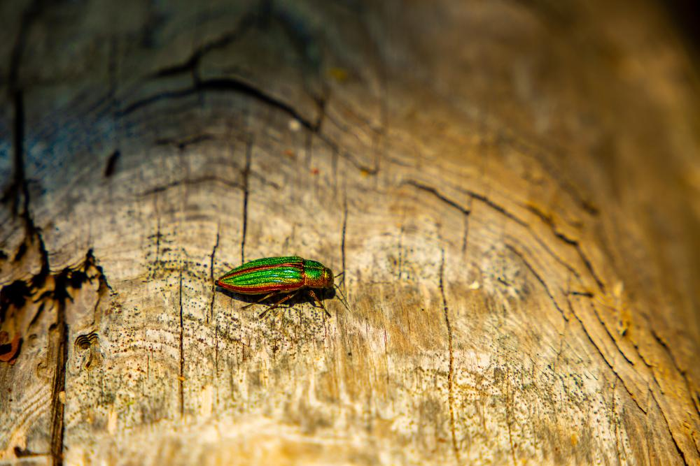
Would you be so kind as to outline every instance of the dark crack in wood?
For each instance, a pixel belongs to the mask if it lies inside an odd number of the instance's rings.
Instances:
[[[438,190],[432,187],[418,182],[414,180],[408,180],[403,183],[428,193],[432,195],[444,203],[451,207],[455,208],[463,214],[468,216],[471,212],[470,210],[462,206],[456,202],[440,193]]]
[[[505,405],[506,413],[506,422],[508,433],[511,455],[512,460],[514,466],[517,466],[515,451],[515,445],[513,441],[512,429],[513,405],[513,401],[511,392],[510,388],[510,375],[508,370],[505,377],[506,393],[506,401]]]
[[[325,103],[319,107],[319,115],[315,123],[304,116],[291,105],[241,80],[232,77],[203,80],[195,79],[193,86],[186,88],[158,93],[131,103],[116,114],[120,117],[125,117],[135,112],[158,102],[166,100],[183,98],[205,92],[220,92],[225,93],[229,92],[247,96],[274,108],[286,114],[301,124],[306,130],[315,135],[332,150],[336,150],[341,157],[347,160],[363,173],[372,176],[376,175],[379,171],[378,167],[369,167],[358,162],[354,156],[348,152],[340,149],[336,143],[322,133],[320,129],[325,113]]]
[[[51,401],[52,411],[51,436],[51,452],[54,466],[63,465],[63,450],[65,430],[65,425],[64,420],[65,414],[66,392],[66,370],[68,358],[68,327],[66,321],[66,314],[65,310],[66,306],[65,300],[59,300],[57,305],[56,332],[56,341],[57,349]]]
[[[63,465],[65,426],[66,374],[68,359],[68,342],[69,328],[66,317],[66,308],[69,302],[73,301],[72,294],[83,286],[87,282],[92,282],[96,277],[99,283],[98,293],[103,294],[108,290],[112,290],[102,268],[98,263],[91,248],[87,253],[82,263],[74,267],[67,267],[57,273],[51,275],[54,288],[43,291],[34,301],[40,304],[36,315],[32,318],[29,327],[35,322],[39,314],[45,310],[47,302],[52,302],[56,307],[56,319],[51,327],[55,333],[53,340],[55,351],[54,372],[51,387],[51,401],[50,454],[54,465]],[[37,295],[43,288],[47,275],[40,280],[35,276],[23,282],[21,297],[15,290],[13,305],[20,307],[24,306],[28,298]],[[18,288],[17,282],[0,289],[0,295],[7,296],[9,288]],[[43,268],[38,274],[48,274],[48,263],[45,272]],[[91,275],[92,270],[97,272]]]
[[[18,216],[23,220],[25,231],[25,241],[23,245],[26,251],[29,242],[36,241],[41,260],[41,272],[35,278],[43,280],[49,273],[49,262],[48,253],[43,238],[41,229],[35,225],[30,206],[31,198],[28,181],[26,177],[24,162],[25,154],[24,144],[25,136],[25,118],[24,99],[22,90],[18,90],[13,93],[14,127],[13,135],[14,167],[14,179],[4,196],[3,200],[11,200],[13,215]],[[21,257],[23,254],[18,253],[15,258]],[[20,197],[22,200],[20,212]]]
[[[241,264],[245,263],[245,250],[248,222],[248,207],[250,192],[250,183],[249,185],[252,157],[252,153],[254,142],[252,139],[246,144],[245,165],[242,172],[243,182],[243,195],[242,222],[241,245]]]
[[[504,207],[496,203],[486,196],[471,190],[465,190],[460,190],[470,196],[470,199],[479,201],[527,229],[534,239],[548,254],[580,280],[580,274],[572,266],[567,263],[551,250],[543,240],[533,231],[530,225],[510,212]],[[445,202],[461,211],[467,216],[471,211],[471,207],[467,209],[441,194],[435,188],[413,180],[407,180],[400,183],[411,185],[419,189],[429,192]],[[606,291],[604,285],[595,272],[589,260],[583,253],[578,242],[575,247],[586,268],[587,268],[602,291]],[[568,240],[566,237],[559,237],[563,240]],[[568,241],[564,243],[570,244]]]
[[[536,207],[531,205],[526,205],[526,209],[534,214],[544,223],[548,225],[554,235],[563,242],[575,248],[579,256],[591,275],[594,279],[601,291],[605,292],[605,286],[604,284],[597,274],[588,258],[583,252],[579,241],[568,237],[558,230],[551,216],[546,214]]]
[[[567,295],[567,302],[571,315],[573,315],[579,323],[584,334],[593,347],[600,356],[607,366],[621,383],[630,397],[641,411],[647,414],[648,412],[635,397],[634,395],[614,366],[605,356],[601,349],[587,330],[582,320],[575,311]]]
[[[106,164],[104,172],[104,177],[109,178],[115,174],[117,163],[122,153],[118,150],[115,150],[109,157]]]
[[[180,271],[179,280],[179,331],[180,329],[179,338],[179,374],[178,378],[179,386],[179,405],[181,418],[184,418],[184,371],[185,367],[184,346],[184,329],[183,306],[182,286],[183,276],[182,270]]]
[[[117,113],[119,117],[126,117],[138,110],[148,107],[158,102],[166,100],[177,99],[209,92],[214,93],[231,93],[244,95],[281,111],[300,123],[306,129],[314,133],[318,132],[317,124],[313,123],[299,112],[291,105],[239,79],[229,77],[204,80],[196,80],[193,86],[186,88],[158,93],[133,102]]]
[[[216,285],[214,275],[214,265],[216,253],[219,246],[220,238],[220,225],[218,225],[217,228],[216,240],[211,253],[210,258],[210,279],[212,286],[212,294],[210,302],[210,310],[208,318],[208,323],[214,319],[214,306],[216,295]]]
[[[50,455],[43,453],[36,453],[31,451],[27,448],[22,448],[18,446],[14,446],[13,452],[16,458],[45,458],[49,459]]]
[[[453,449],[457,463],[461,465],[461,459],[456,436],[454,405],[454,361],[453,340],[452,329],[449,317],[449,310],[446,297],[444,281],[445,255],[444,248],[441,251],[441,262],[439,276],[439,284],[443,305],[443,311],[448,337],[449,364],[448,379],[448,400],[450,415],[450,425],[452,444]]]
[[[155,140],[155,145],[173,145],[182,151],[191,145],[195,145],[204,142],[213,140],[216,138],[210,134],[197,134],[182,138],[164,138]]]
[[[635,366],[634,362],[625,354],[619,346],[617,340],[614,336],[610,331],[601,316],[598,310],[593,301],[590,302],[597,320],[603,328],[608,336],[612,341],[617,350],[620,354],[630,365]]]
[[[147,190],[139,195],[141,198],[164,192],[170,189],[180,186],[194,186],[209,183],[218,183],[231,188],[238,189],[243,189],[243,186],[236,182],[220,178],[214,175],[207,175],[196,178],[179,180]]]
[[[665,422],[668,431],[672,441],[677,451],[681,457],[685,466],[691,465],[690,464],[686,455],[682,448],[680,446],[676,438],[664,411],[661,406],[656,397],[653,390],[650,390],[651,395],[659,410]]]
[[[202,58],[212,51],[223,48],[233,43],[243,37],[260,19],[258,11],[252,11],[242,17],[235,29],[225,33],[219,37],[209,42],[205,43],[195,50],[193,54],[183,62],[175,65],[169,66],[153,73],[149,78],[164,78],[187,73],[191,73],[198,68]]]
[[[183,89],[161,92],[136,101],[130,104],[116,112],[116,116],[119,118],[124,118],[137,111],[147,107],[157,102],[172,99],[176,99],[196,94],[196,88],[191,87]]]
[[[464,219],[464,232],[462,244],[462,252],[463,256],[466,256],[468,244],[469,226],[470,225],[469,216],[465,216]],[[471,213],[471,205],[467,208]],[[471,204],[471,200],[470,203]]]
[[[590,200],[581,195],[577,187],[569,180],[562,175],[560,171],[551,164],[546,158],[541,156],[539,150],[529,143],[516,136],[502,132],[498,136],[500,141],[509,145],[518,150],[523,154],[527,155],[539,163],[549,175],[551,178],[555,180],[563,192],[567,193],[578,206],[594,218],[600,214],[598,207]],[[563,155],[557,154],[559,159],[563,158]]]
[[[565,312],[559,305],[550,290],[543,278],[538,274],[532,266],[519,251],[510,244],[506,244],[505,247],[518,257],[519,257],[522,262],[525,266],[542,286],[548,296],[555,307],[561,314],[565,321],[569,320]]]
[[[694,396],[690,380],[687,373],[687,370],[682,369],[676,359],[667,343],[651,325],[650,330],[653,337],[660,346],[661,346],[668,356],[677,372],[681,375],[685,382],[691,402],[695,409],[699,417],[700,415],[700,393]]]
[[[342,232],[341,241],[341,252],[342,276],[341,283],[344,290],[345,286],[346,260],[346,237],[348,217],[348,211],[347,194],[344,198],[343,209],[344,207],[343,214]]]

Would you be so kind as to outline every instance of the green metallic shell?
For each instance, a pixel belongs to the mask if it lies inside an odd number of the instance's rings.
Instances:
[[[316,288],[325,288],[334,286],[332,272],[317,261],[307,260],[297,256],[283,256],[258,259],[251,261],[231,270],[216,282],[221,287],[238,293],[249,294],[259,294],[275,292],[288,293],[303,287]]]
[[[254,268],[284,264],[301,264],[305,262],[313,262],[316,264],[321,265],[317,262],[313,261],[306,261],[302,258],[298,256],[284,256],[280,257],[275,257],[263,258],[251,261],[244,264],[231,270],[228,274],[234,273]]]

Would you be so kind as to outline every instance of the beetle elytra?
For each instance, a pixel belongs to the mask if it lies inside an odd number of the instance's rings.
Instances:
[[[244,309],[272,297],[285,294],[283,298],[271,306],[260,315],[261,318],[267,313],[292,298],[301,291],[307,291],[314,300],[326,313],[330,318],[330,314],[313,290],[339,289],[334,283],[333,271],[319,262],[305,259],[297,256],[286,256],[284,257],[272,257],[253,260],[231,270],[217,280],[216,285],[233,292],[245,295],[264,295],[259,301],[248,305]]]

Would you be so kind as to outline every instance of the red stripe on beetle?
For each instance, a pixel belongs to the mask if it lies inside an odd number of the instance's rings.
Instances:
[[[218,281],[217,285],[225,289],[242,294],[251,294],[251,295],[268,293],[275,291],[293,291],[304,286],[304,284],[279,284],[263,286],[239,286],[231,285]]]

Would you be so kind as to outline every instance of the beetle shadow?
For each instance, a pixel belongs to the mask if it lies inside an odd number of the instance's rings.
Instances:
[[[289,295],[291,293],[281,293],[259,302],[257,302],[265,296],[264,294],[256,295],[240,294],[216,285],[216,291],[220,292],[225,295],[235,300],[249,304],[258,304],[264,307],[273,305]],[[294,296],[279,306],[279,309],[290,308],[302,304],[309,304],[313,307],[320,309],[315,300],[310,294],[308,288],[300,291]],[[314,289],[314,292],[320,301],[324,302],[332,299],[336,297],[336,289]],[[254,309],[253,305],[248,309]]]

